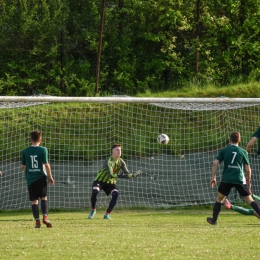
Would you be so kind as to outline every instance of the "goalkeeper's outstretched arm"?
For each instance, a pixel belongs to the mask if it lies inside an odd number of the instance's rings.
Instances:
[[[127,179],[134,178],[140,175],[141,174],[141,170],[139,170],[134,173],[133,174],[131,173],[126,174],[122,173],[118,175],[118,178],[126,178]]]
[[[133,173],[130,173],[127,167],[125,162],[121,159],[122,166],[122,170],[123,172],[117,176],[119,177],[117,178],[126,178],[128,179],[139,176],[141,174],[141,170],[137,171],[138,172],[131,174]]]

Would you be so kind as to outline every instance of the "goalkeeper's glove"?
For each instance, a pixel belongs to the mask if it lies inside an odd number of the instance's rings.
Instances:
[[[133,179],[134,178],[141,174],[141,170],[138,171],[132,174]]]
[[[141,174],[141,170],[136,171],[133,175],[133,177],[137,177]]]
[[[128,178],[133,178],[139,176],[141,174],[141,170],[139,170],[133,174],[128,174]]]

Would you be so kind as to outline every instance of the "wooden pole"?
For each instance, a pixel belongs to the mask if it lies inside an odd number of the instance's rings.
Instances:
[[[98,92],[99,81],[100,71],[101,52],[102,48],[102,39],[104,24],[105,5],[106,0],[102,0],[101,20],[100,26],[99,43],[97,57],[96,77],[95,90],[95,94],[99,93]]]
[[[60,89],[63,93],[65,92],[64,85],[64,69],[65,65],[64,52],[64,35],[63,30],[61,30],[60,35],[60,66],[62,74],[61,73],[60,84]]]
[[[197,23],[196,40],[196,51],[195,66],[195,70],[196,74],[198,73],[199,69],[199,45],[200,29],[200,0],[197,0]]]

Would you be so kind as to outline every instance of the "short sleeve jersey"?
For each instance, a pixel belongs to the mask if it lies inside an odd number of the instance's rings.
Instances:
[[[260,126],[252,136],[253,137],[259,138],[258,139],[258,147],[257,154],[260,155]]]
[[[31,185],[31,184],[39,179],[43,176],[46,176],[45,168],[44,164],[48,163],[48,152],[46,148],[41,146],[33,146],[33,145],[23,150],[22,155],[22,165],[26,165],[25,175],[27,186]]]
[[[120,173],[120,170],[122,170],[124,174],[129,174],[126,164],[121,158],[119,158],[116,160],[111,156],[110,156],[104,161],[103,168],[100,170],[95,179],[95,181],[98,181],[110,184],[116,184],[117,180],[117,175],[121,174]]]
[[[234,145],[230,145],[220,151],[216,158],[221,164],[222,160],[224,162],[224,166],[222,178],[222,182],[226,183],[237,184],[246,184],[246,182],[244,174],[244,166],[245,164],[249,165],[250,163],[249,162],[248,153],[243,149],[238,146]]]

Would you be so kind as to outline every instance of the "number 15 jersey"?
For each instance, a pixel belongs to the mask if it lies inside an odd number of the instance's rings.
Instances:
[[[45,168],[44,164],[48,163],[48,152],[46,148],[41,146],[33,146],[33,145],[23,150],[22,155],[22,165],[26,165],[25,175],[27,186],[31,185],[34,182],[41,178],[45,175],[46,176]]]

